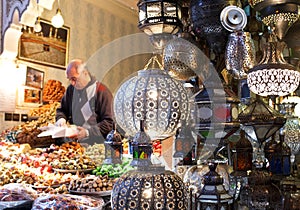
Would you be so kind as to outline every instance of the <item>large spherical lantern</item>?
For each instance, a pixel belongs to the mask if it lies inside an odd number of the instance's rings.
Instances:
[[[118,125],[130,136],[134,136],[140,129],[140,121],[144,119],[145,130],[152,139],[163,139],[175,134],[180,122],[184,121],[188,118],[189,108],[188,94],[182,83],[172,78],[164,70],[152,68],[138,71],[138,75],[131,78],[122,84],[115,94],[114,103],[114,111]]]
[[[179,176],[175,173],[171,171],[166,171],[159,169],[156,167],[151,167],[144,171],[133,170],[126,173],[121,176],[114,185],[111,198],[112,206],[112,210],[144,209],[150,209],[154,210],[165,209],[188,210],[188,205],[187,192],[186,187]]]

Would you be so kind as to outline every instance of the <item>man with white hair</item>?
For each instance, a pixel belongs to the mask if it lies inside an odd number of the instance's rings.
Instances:
[[[66,75],[70,83],[61,101],[61,105],[56,112],[56,126],[64,126],[68,122],[77,125],[78,134],[72,137],[72,138],[80,142],[89,144],[96,143],[103,143],[107,135],[113,128],[113,97],[109,89],[105,85],[95,79],[88,70],[86,65],[81,59],[73,59],[68,65],[66,69]]]

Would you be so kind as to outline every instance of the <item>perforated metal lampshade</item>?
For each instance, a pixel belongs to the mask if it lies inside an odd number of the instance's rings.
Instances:
[[[256,94],[263,96],[284,96],[295,91],[298,88],[300,79],[300,74],[295,67],[287,63],[283,57],[282,52],[286,44],[282,42],[267,42],[264,49],[264,54],[262,60],[255,66],[249,70],[247,80],[250,90]]]
[[[158,69],[147,69],[138,71],[138,75],[131,78],[123,83],[118,90],[114,99],[114,109],[117,123],[128,135],[133,136],[140,130],[139,126],[141,120],[144,120],[145,130],[152,139],[162,139],[174,135],[180,123],[188,118],[189,110],[189,104],[188,95],[182,83],[170,77],[164,70]]]
[[[255,9],[255,10],[259,11],[269,6],[273,6],[276,5],[289,3],[296,4],[300,4],[298,0],[248,0],[249,5]]]
[[[253,68],[256,63],[255,50],[254,42],[253,41],[249,32],[239,31],[230,34],[229,37],[226,47],[225,56],[225,63],[227,71],[235,78],[238,79],[246,79],[249,69]]]
[[[275,28],[275,32],[277,36],[280,40],[282,40],[291,26],[297,21],[299,17],[298,12],[298,5],[294,4],[285,4],[283,5],[278,5],[266,8],[261,11],[262,19],[263,23],[268,26],[273,27]]]
[[[267,26],[273,27],[275,28],[275,32],[277,36],[280,40],[282,40],[291,26],[299,19],[298,9],[298,5],[300,5],[300,1],[296,0],[249,0],[249,4],[257,11],[259,12],[262,18],[262,22]]]
[[[186,81],[192,78],[197,76],[197,72],[199,72],[204,63],[202,57],[203,57],[200,50],[194,43],[183,38],[175,38],[167,43],[163,51],[163,57],[164,67],[172,77],[181,80]]]
[[[144,171],[133,170],[126,173],[121,176],[114,185],[112,192],[111,201],[113,210],[147,209],[151,209],[156,210],[161,209],[165,209],[188,210],[188,206],[187,191],[185,186],[181,178],[175,173],[171,171],[165,171],[156,167],[148,167],[148,169]]]

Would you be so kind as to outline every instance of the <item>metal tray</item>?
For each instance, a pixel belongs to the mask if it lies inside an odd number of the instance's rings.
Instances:
[[[71,190],[68,191],[72,194],[81,195],[97,196],[107,196],[111,195],[112,190],[105,191],[93,192],[82,192]]]
[[[74,169],[75,170],[60,169],[53,168],[53,171],[61,173],[70,173],[74,174],[78,172],[81,173],[89,173],[93,171],[95,169],[76,169],[78,170]]]

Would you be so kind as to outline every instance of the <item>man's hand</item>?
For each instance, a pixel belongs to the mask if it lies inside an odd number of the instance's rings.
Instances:
[[[80,141],[88,137],[88,131],[84,128],[80,126],[77,126],[78,133],[76,137],[74,138],[79,141]]]
[[[63,127],[66,126],[66,120],[64,118],[60,118],[60,119],[56,121],[55,125],[59,127]]]

